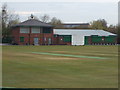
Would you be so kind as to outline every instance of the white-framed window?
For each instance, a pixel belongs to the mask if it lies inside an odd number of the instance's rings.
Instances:
[[[36,27],[32,27],[31,29],[31,33],[40,33],[40,28]]]
[[[20,27],[20,33],[29,33],[29,28],[27,27]]]

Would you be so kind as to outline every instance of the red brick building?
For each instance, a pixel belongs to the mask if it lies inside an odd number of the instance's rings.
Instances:
[[[12,31],[13,43],[15,43],[21,45],[48,45],[53,44],[53,26],[49,24],[41,22],[41,21],[34,19],[30,19],[28,20],[23,22],[19,24],[12,26]]]
[[[12,30],[12,43],[20,45],[71,45],[71,41],[69,40],[66,39],[71,37],[68,37],[69,35],[68,36],[64,35],[66,36],[61,35],[63,36],[59,35],[54,35],[53,28],[53,26],[49,24],[41,22],[41,21],[34,19],[30,19],[28,20],[13,26],[12,27],[11,32]]]

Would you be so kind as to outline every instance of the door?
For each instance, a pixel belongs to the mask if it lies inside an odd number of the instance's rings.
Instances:
[[[39,39],[38,38],[34,38],[34,45],[39,45]]]
[[[51,43],[52,45],[51,38],[48,38],[48,42],[49,46]]]
[[[76,34],[72,35],[72,45],[84,45],[84,36]]]
[[[84,38],[84,44],[87,45],[89,44],[89,38],[90,37],[86,36]]]

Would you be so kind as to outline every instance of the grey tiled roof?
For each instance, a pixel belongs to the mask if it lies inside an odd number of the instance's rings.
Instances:
[[[12,26],[12,27],[21,26],[34,26],[47,27],[53,27],[53,26],[47,23],[44,23],[38,20],[34,19],[30,19],[28,20],[23,22]]]

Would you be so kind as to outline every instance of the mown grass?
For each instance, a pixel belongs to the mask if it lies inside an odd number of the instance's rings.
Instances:
[[[24,87],[31,88],[114,88],[118,87],[118,58],[117,60],[118,47],[116,46],[3,46],[3,54],[2,52],[3,58],[3,87],[9,87],[26,88]],[[79,58],[70,57],[58,56],[46,55],[34,54],[30,52],[47,52],[51,53],[70,54],[75,55],[92,56],[105,57],[109,59],[99,59]]]

